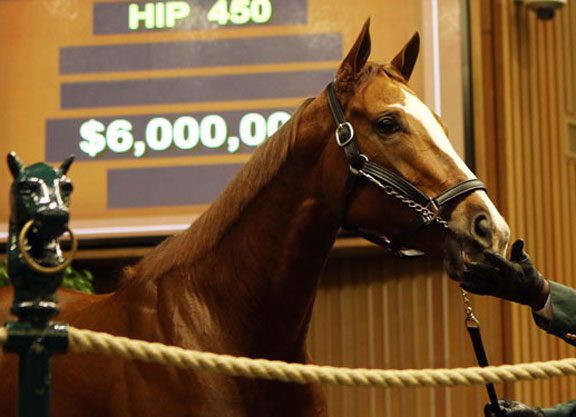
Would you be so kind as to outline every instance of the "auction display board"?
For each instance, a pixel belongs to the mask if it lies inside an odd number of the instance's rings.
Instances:
[[[0,0],[0,151],[3,159],[13,149],[26,164],[41,161],[57,164],[72,153],[77,158],[69,173],[75,185],[72,203],[72,227],[89,236],[165,232],[183,227],[208,206],[259,145],[280,127],[304,98],[318,94],[333,77],[341,59],[354,40],[366,18],[372,17],[372,60],[388,62],[416,30],[422,31],[425,13],[419,0],[398,2],[378,0],[196,0],[174,1]],[[5,232],[8,213],[7,191],[11,180],[4,161],[0,166],[0,232]],[[426,95],[426,57],[425,53],[410,84],[421,95]],[[423,48],[431,48],[423,33]]]

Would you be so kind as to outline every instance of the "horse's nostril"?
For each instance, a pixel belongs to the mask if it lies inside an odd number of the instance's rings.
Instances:
[[[474,219],[473,228],[473,232],[475,236],[481,239],[490,239],[492,234],[491,229],[491,223],[489,217],[484,214],[480,214]]]

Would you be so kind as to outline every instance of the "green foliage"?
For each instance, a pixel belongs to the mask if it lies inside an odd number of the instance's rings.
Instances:
[[[7,266],[5,261],[0,261],[0,287],[11,285],[8,277]]]
[[[93,284],[93,276],[91,272],[87,270],[83,270],[79,271],[75,270],[71,267],[68,267],[64,270],[63,277],[62,287],[73,289],[81,292],[93,294],[94,293]]]
[[[78,291],[91,294],[94,293],[93,284],[93,276],[90,271],[86,270],[77,271],[71,267],[68,267],[64,270],[63,277],[62,287],[69,288]],[[0,287],[11,285],[8,276],[7,265],[5,261],[0,261]]]

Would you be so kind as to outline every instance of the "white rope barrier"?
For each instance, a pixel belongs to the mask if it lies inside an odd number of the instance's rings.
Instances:
[[[164,365],[175,366],[182,369],[211,371],[236,376],[293,382],[302,384],[313,383],[353,386],[369,386],[386,388],[417,387],[448,387],[460,385],[483,385],[489,383],[513,382],[572,375],[576,375],[576,358],[498,366],[443,369],[424,369],[388,370],[323,366],[237,357],[184,349],[177,347],[114,336],[109,334],[78,329],[70,327],[70,353],[95,353]],[[7,337],[7,328],[0,328],[0,344],[5,344]]]

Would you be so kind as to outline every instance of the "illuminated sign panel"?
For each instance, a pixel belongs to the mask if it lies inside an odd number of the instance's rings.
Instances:
[[[173,205],[183,205],[204,204],[213,200],[221,192],[232,177],[242,166],[242,164],[229,164],[225,165],[216,165],[159,167],[112,170],[108,171],[108,196],[107,203],[109,208],[122,208],[151,207]],[[195,192],[190,192],[191,186]]]
[[[223,111],[219,113],[202,113],[125,116],[84,119],[64,119],[48,120],[46,127],[46,160],[52,162],[57,162],[74,153],[77,161],[158,157],[171,157],[197,155],[224,155],[238,153],[248,153],[261,144],[283,124],[290,118],[289,109],[281,110],[262,109],[247,111]]]
[[[74,74],[125,71],[142,71],[168,69],[214,67],[236,67],[242,65],[255,65],[297,62],[316,62],[337,60],[341,58],[342,44],[342,35],[338,33],[326,33],[322,34],[304,34],[281,36],[257,37],[247,37],[234,39],[202,40],[137,44],[132,43],[105,45],[64,47],[60,49],[60,74]]]
[[[61,75],[87,74],[92,79],[60,83],[60,109],[112,108],[187,103],[211,103],[273,99],[301,98],[315,93],[334,77],[334,70],[321,70],[243,73],[224,73],[217,75],[156,76],[154,71],[208,68],[234,68],[250,65],[309,63],[341,60],[343,46],[341,33],[304,34],[295,35],[136,43],[132,41],[101,45],[62,46],[59,51],[59,71]],[[194,167],[162,167],[107,170],[106,193],[106,209],[183,205],[200,205],[210,203],[242,164],[230,164],[225,158],[231,154],[246,154],[262,143],[290,118],[292,108],[240,111],[201,112],[93,117],[88,118],[50,119],[46,121],[46,160],[56,162],[74,153],[79,161],[133,159],[203,155],[222,156],[221,163]],[[248,25],[281,25],[307,22],[306,1],[285,2],[264,0],[188,1],[95,3],[93,9],[94,35],[165,30],[186,31]],[[145,72],[146,78],[122,77],[111,80],[98,80],[98,74]],[[210,178],[208,185],[198,178]],[[162,188],[167,183],[178,185]],[[157,190],[155,195],[149,194],[151,189]]]
[[[93,22],[94,34],[110,34],[166,30],[187,31],[225,27],[234,27],[260,25],[290,25],[307,23],[307,0],[190,0],[188,1],[128,2],[105,3],[95,4]]]
[[[149,229],[161,229],[158,225],[191,220],[208,206],[249,158],[252,152],[285,122],[304,98],[318,94],[333,77],[345,51],[349,48],[366,18],[372,16],[372,59],[385,62],[395,54],[415,30],[422,30],[422,4],[416,0],[405,1],[400,9],[394,1],[350,0],[214,0],[152,1],[0,0],[0,147],[2,155],[14,149],[27,164],[42,160],[56,164],[72,153],[77,158],[69,174],[74,182],[72,225],[78,230],[110,230],[115,224],[134,231],[144,225]],[[425,91],[423,76],[425,59],[416,69],[410,86],[421,95]],[[0,197],[0,241],[6,226],[8,203]],[[10,177],[5,164],[0,164],[0,188],[7,195]]]
[[[61,87],[61,105],[62,109],[97,107],[110,107],[197,102],[214,102],[247,99],[290,98],[303,96],[313,93],[311,89],[318,85],[329,82],[334,76],[334,71],[325,71],[303,72],[291,72],[260,74],[246,74],[215,76],[174,77],[127,80],[63,83]]]

